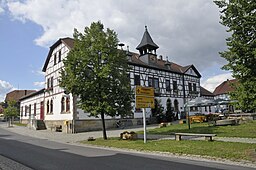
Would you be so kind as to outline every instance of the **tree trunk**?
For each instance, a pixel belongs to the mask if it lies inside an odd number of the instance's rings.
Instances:
[[[103,139],[106,140],[107,140],[106,128],[105,127],[104,113],[101,113],[102,125],[103,135]]]
[[[11,119],[9,118],[7,118],[7,126],[10,127],[11,127]]]

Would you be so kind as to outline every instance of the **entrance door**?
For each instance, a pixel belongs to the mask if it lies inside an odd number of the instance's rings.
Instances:
[[[44,120],[44,103],[43,100],[40,104],[40,120]]]

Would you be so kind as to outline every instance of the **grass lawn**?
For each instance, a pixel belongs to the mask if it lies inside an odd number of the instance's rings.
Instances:
[[[167,152],[177,154],[185,154],[207,156],[220,158],[232,160],[247,160],[251,161],[256,162],[256,144],[225,142],[215,141],[211,142],[205,141],[200,141],[184,140],[180,141],[170,140],[149,140],[145,145],[142,140],[135,140],[131,141],[127,140],[119,140],[119,138],[111,138],[107,140],[97,139],[94,141],[82,141],[82,143],[90,144],[94,145],[112,147],[119,148],[132,149],[142,151],[154,151]],[[150,130],[148,130],[148,134],[165,134],[169,135],[175,132],[205,133],[214,133],[221,137],[235,137],[252,138],[256,138],[256,121],[250,121],[250,122],[243,124],[235,126],[210,126],[206,123],[199,123],[191,124],[191,129],[189,130],[187,124],[178,124],[172,125],[162,128],[157,128]],[[141,130],[139,133],[143,133]]]
[[[202,141],[197,141],[185,140],[181,141],[167,140],[149,140],[145,145],[142,140],[136,140],[132,141],[124,140],[119,140],[119,138],[111,138],[107,140],[99,139],[94,140],[96,141],[81,141],[83,143],[102,146],[131,149],[142,151],[156,151],[173,153],[178,154],[186,154],[206,156],[221,158],[232,160],[243,160],[256,161],[256,156],[255,152],[256,144],[238,143],[212,141],[214,142]]]
[[[197,123],[191,124],[191,129],[188,129],[188,125],[186,124],[180,124],[170,125],[166,127],[162,128],[157,128],[149,130],[148,129],[148,134],[164,134],[169,135],[172,133],[179,132],[198,133],[212,133],[217,134],[218,137],[233,137],[252,138],[256,138],[256,122],[255,120],[240,125],[232,126],[209,126],[208,123]],[[138,133],[143,133],[142,131]]]

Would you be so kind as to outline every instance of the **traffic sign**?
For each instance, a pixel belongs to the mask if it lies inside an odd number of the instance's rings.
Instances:
[[[153,98],[154,94],[154,88],[152,87],[148,87],[136,86],[135,94],[137,97],[137,95],[152,96]]]
[[[154,108],[155,104],[154,103],[154,97],[148,96],[136,96],[136,108]]]
[[[148,87],[136,86],[135,91],[135,95],[136,99],[135,100],[135,107],[138,108],[143,108],[143,118],[144,136],[144,143],[146,143],[146,138],[147,140],[146,133],[146,109],[144,108],[153,108],[155,107],[154,92],[154,88],[152,87]]]

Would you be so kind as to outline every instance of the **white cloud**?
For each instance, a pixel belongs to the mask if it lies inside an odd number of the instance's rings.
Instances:
[[[31,72],[35,74],[35,75],[44,76],[45,76],[45,72],[43,72],[39,69],[37,70],[32,70]]]
[[[0,102],[4,101],[5,99],[6,93],[10,92],[10,91],[14,90],[13,84],[12,86],[9,82],[8,82],[1,80],[0,81]]]
[[[4,13],[4,9],[0,6],[0,14]]]
[[[35,82],[33,83],[36,87],[37,86],[41,88],[43,88],[45,84],[45,82]]]
[[[75,0],[71,1],[67,0],[57,0],[51,1],[43,0],[25,0],[21,2],[17,1],[12,1],[8,2],[8,8],[13,17],[23,22],[31,21],[43,27],[43,34],[35,40],[36,44],[43,46],[50,46],[55,41],[61,37],[72,36],[74,28],[78,28],[81,32],[85,26],[89,26],[91,22],[101,20],[105,26],[115,30],[118,34],[120,41],[130,46],[131,51],[136,51],[136,47],[139,43],[143,34],[145,25],[147,25],[150,33],[153,39],[159,46],[158,55],[169,56],[170,60],[182,65],[194,64],[200,71],[205,69],[209,66],[216,64],[221,65],[224,61],[217,52],[225,50],[225,38],[227,35],[224,27],[219,24],[219,12],[217,7],[212,1],[198,0],[189,1],[187,0],[159,0],[132,0],[128,1],[118,0],[93,0]]]
[[[233,79],[232,75],[230,74],[232,73],[226,73],[222,74],[216,75],[207,79],[201,83],[201,86],[212,92],[213,92],[216,87],[224,81],[228,79]]]

